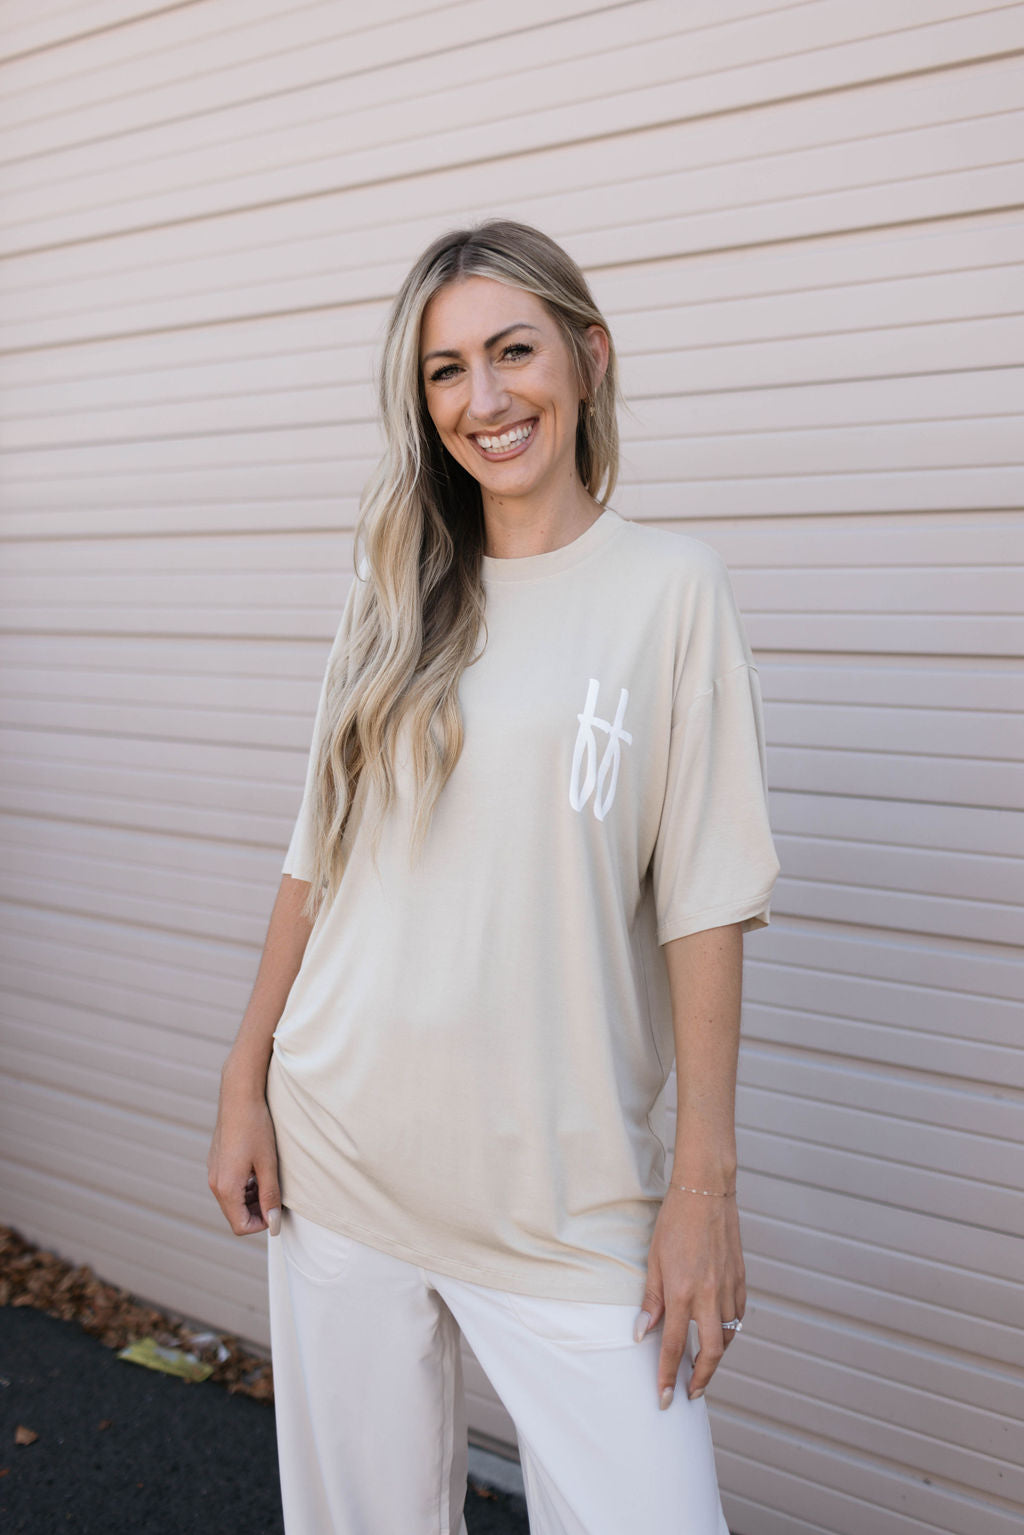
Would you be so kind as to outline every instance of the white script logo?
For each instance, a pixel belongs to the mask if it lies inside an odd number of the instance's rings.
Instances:
[[[569,791],[570,804],[575,811],[581,811],[595,790],[594,813],[597,819],[603,820],[611,807],[615,796],[621,756],[620,742],[632,744],[632,735],[621,728],[629,696],[625,688],[621,689],[615,718],[613,724],[596,716],[596,710],[600,685],[598,679],[590,678],[584,712],[577,715],[579,726],[573,757]],[[606,732],[608,737],[599,766],[597,762],[597,746],[594,729]],[[579,779],[585,763],[582,785]]]

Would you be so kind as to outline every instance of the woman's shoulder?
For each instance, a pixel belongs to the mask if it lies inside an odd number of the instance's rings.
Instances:
[[[711,544],[680,529],[624,518],[625,529],[617,544],[617,554],[628,559],[632,576],[643,572],[659,585],[675,586],[683,590],[698,588],[713,588],[729,581],[728,569],[722,556]]]
[[[617,544],[621,550],[618,577],[632,607],[641,605],[656,623],[687,663],[690,674],[712,676],[729,666],[753,661],[729,570],[721,554],[711,544],[684,531],[632,521]]]

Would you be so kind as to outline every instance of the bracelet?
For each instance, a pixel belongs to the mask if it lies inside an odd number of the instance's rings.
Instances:
[[[736,1192],[735,1188],[723,1192],[692,1188],[672,1183],[668,1187],[677,1189],[681,1191],[691,1192],[703,1195],[711,1195],[714,1197],[728,1197]]]

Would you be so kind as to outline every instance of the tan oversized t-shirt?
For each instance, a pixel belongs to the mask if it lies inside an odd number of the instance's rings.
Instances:
[[[430,1270],[529,1295],[641,1303],[652,1229],[666,1188],[666,1132],[661,1094],[675,1055],[666,966],[659,944],[719,924],[764,927],[779,866],[769,828],[760,683],[722,559],[700,540],[626,520],[608,508],[582,536],[558,550],[517,559],[484,558],[487,632],[460,682],[465,748],[439,799],[418,864],[408,857],[412,776],[405,742],[399,744],[398,802],[372,858],[363,781],[347,834],[348,862],[337,898],[321,908],[275,1035],[267,1092],[278,1139],[284,1203],[309,1218]],[[283,871],[310,879],[310,771]],[[364,583],[354,580],[331,655],[336,654]],[[323,723],[323,689],[313,744]]]

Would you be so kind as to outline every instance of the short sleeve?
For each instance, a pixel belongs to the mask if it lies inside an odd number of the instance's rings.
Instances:
[[[281,872],[311,883],[314,867],[313,823],[313,795],[315,774],[321,735],[325,722],[329,681],[336,657],[340,654],[352,630],[358,591],[363,584],[358,576],[353,579],[348,592],[337,631],[324,668],[308,757],[302,801],[294,825]]]
[[[713,679],[672,723],[666,791],[652,863],[658,944],[707,928],[742,922],[744,932],[769,924],[771,896],[780,868],[769,825],[763,706],[757,667],[744,660]]]

